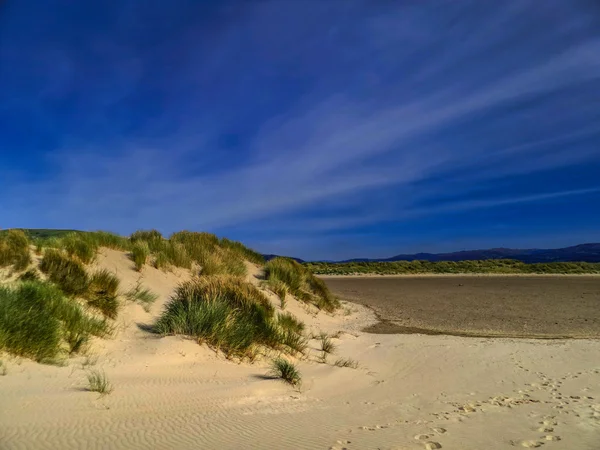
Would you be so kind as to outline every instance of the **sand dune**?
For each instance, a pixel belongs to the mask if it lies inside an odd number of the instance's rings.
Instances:
[[[294,389],[280,381],[266,377],[269,362],[266,358],[251,364],[234,362],[188,339],[177,337],[158,338],[140,328],[154,320],[176,285],[190,275],[183,271],[165,273],[146,266],[141,273],[141,282],[161,296],[148,313],[136,304],[128,304],[119,315],[117,332],[113,340],[94,340],[90,357],[75,358],[65,367],[47,366],[3,355],[8,374],[0,378],[0,449],[92,448],[105,449],[235,449],[243,448],[372,449],[504,449],[542,446],[549,449],[600,449],[600,344],[593,340],[547,341],[412,335],[381,335],[362,333],[361,328],[376,321],[370,310],[347,302],[336,316],[317,312],[291,299],[286,309],[305,321],[310,332],[336,333],[337,351],[325,365],[315,361],[317,341],[310,341],[310,357],[297,363],[304,377],[301,389]],[[134,285],[140,276],[123,253],[104,249],[95,264],[117,272],[124,288]],[[88,362],[97,358],[93,367],[105,371],[114,387],[113,393],[103,396],[85,391]],[[336,367],[332,363],[338,357],[350,357],[360,362],[357,369]],[[259,270],[254,266],[248,278],[256,284]]]

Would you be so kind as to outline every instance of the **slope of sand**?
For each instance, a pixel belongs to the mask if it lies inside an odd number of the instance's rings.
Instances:
[[[188,276],[185,272],[163,273],[145,266],[141,281],[161,296],[148,314],[137,304],[125,306],[118,321],[118,332],[112,340],[95,340],[91,352],[98,358],[93,368],[105,370],[115,390],[105,397],[86,391],[86,357],[75,358],[66,367],[46,366],[3,356],[9,372],[0,379],[0,449],[236,449],[245,448],[277,449],[298,448],[323,449],[503,449],[539,446],[549,449],[600,449],[600,344],[594,340],[545,341],[412,335],[375,335],[357,331],[376,320],[368,309],[348,303],[338,315],[317,314],[289,298],[287,309],[305,321],[310,330],[338,333],[336,354],[325,365],[314,362],[318,341],[310,341],[311,357],[297,363],[305,381],[299,391],[266,376],[269,360],[240,364],[227,360],[195,342],[178,337],[159,338],[142,330],[160,311],[176,284]],[[125,288],[139,277],[123,253],[103,250],[97,265],[116,271]],[[339,357],[351,357],[360,363],[357,369],[335,367],[330,363]],[[258,269],[254,268],[248,279],[257,282]]]

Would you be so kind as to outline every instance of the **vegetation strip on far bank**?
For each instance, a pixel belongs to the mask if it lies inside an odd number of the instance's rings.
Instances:
[[[314,274],[321,275],[361,275],[365,274],[382,275],[423,274],[600,274],[600,263],[574,262],[555,262],[527,264],[517,260],[501,259],[494,260],[442,261],[433,262],[427,261],[364,262],[339,263],[311,262],[304,263],[305,267]]]

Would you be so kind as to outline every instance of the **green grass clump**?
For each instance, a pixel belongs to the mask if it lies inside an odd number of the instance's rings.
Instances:
[[[0,267],[13,266],[14,269],[18,271],[24,270],[30,264],[31,260],[29,249],[29,240],[26,233],[22,230],[16,229],[11,229],[6,232],[0,234]]]
[[[104,316],[113,319],[117,317],[119,305],[118,296],[118,291],[120,280],[112,273],[105,269],[103,269],[96,272],[91,276],[86,294],[85,295],[89,305],[101,311]]]
[[[265,265],[265,276],[269,283],[282,283],[286,285],[290,293],[301,300],[315,305],[319,308],[330,312],[335,310],[339,306],[339,302],[330,292],[324,282],[316,277],[307,269],[299,263],[291,259],[287,258],[278,257],[268,261]]]
[[[98,245],[95,239],[91,235],[87,235],[87,233],[83,233],[75,232],[76,233],[71,233],[61,238],[61,246],[71,258],[76,258],[84,264],[88,264],[93,261],[97,253]]]
[[[176,242],[172,242],[164,239],[160,245],[160,250],[154,252],[155,256],[154,265],[155,268],[164,270],[169,268],[171,266],[179,267],[187,269],[191,269],[193,261],[192,260],[183,244]]]
[[[236,276],[202,276],[184,283],[179,286],[155,325],[155,331],[164,334],[180,334],[192,336],[223,352],[229,356],[252,357],[257,346],[264,346],[290,352],[286,340],[291,341],[278,325],[272,305],[260,290]]]
[[[88,290],[89,278],[85,269],[81,262],[73,259],[59,250],[55,249],[46,249],[39,266],[40,270],[48,275],[49,280],[55,283],[68,295],[82,295]]]
[[[298,386],[301,384],[302,378],[300,373],[294,364],[287,360],[283,358],[275,358],[272,362],[270,373],[273,376],[281,379],[285,382],[293,386]]]
[[[263,265],[265,262],[264,256],[254,250],[247,247],[241,243],[237,241],[233,241],[226,238],[222,238],[219,243],[221,247],[231,250],[250,262],[260,265]]]
[[[93,370],[88,373],[87,379],[88,381],[88,390],[92,392],[97,392],[104,395],[112,392],[113,388],[106,375],[103,371]]]
[[[148,244],[149,249],[153,252],[157,252],[161,250],[164,240],[165,240],[162,235],[158,230],[139,230],[133,233],[130,237],[130,241],[133,243],[140,242],[144,242]]]
[[[328,335],[324,333],[322,333],[320,337],[320,340],[321,350],[323,353],[330,354],[334,353],[336,346]]]
[[[280,300],[280,306],[283,310],[286,306],[286,297],[288,292],[288,288],[287,284],[280,280],[276,278],[267,279],[264,283],[264,286],[278,296]]]
[[[305,327],[304,323],[299,320],[294,316],[290,313],[279,313],[277,318],[279,326],[284,329],[293,331],[297,333],[301,333],[304,331]]]
[[[16,355],[28,357],[38,361],[52,361],[61,353],[67,351],[71,353],[79,351],[88,340],[90,335],[103,336],[110,331],[106,322],[87,316],[75,301],[66,297],[57,286],[47,282],[36,281],[22,283],[16,287],[0,287],[0,348]]]
[[[125,297],[130,301],[139,303],[143,307],[146,312],[149,312],[151,305],[158,299],[158,295],[154,293],[150,290],[142,287],[140,281],[135,286],[125,293]]]
[[[150,252],[149,246],[147,242],[138,240],[133,243],[131,252],[130,257],[134,263],[136,271],[140,271],[146,263]]]
[[[103,231],[95,231],[93,232],[89,232],[83,233],[86,238],[93,241],[97,247],[104,247],[117,250],[128,251],[131,249],[131,241],[125,237],[118,235],[114,233]]]
[[[196,262],[201,268],[201,274],[206,276],[215,275],[229,275],[242,277],[246,275],[247,269],[244,263],[244,256],[238,246],[229,243],[223,244],[216,235],[208,233],[196,232],[182,231],[173,234],[169,239],[173,244],[177,243],[183,246],[192,261]]]

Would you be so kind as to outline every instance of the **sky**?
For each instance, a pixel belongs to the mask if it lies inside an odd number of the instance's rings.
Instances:
[[[138,229],[156,228],[166,235],[184,229],[211,232],[244,242],[259,251],[313,259],[384,257],[413,252],[440,252],[491,247],[548,248],[600,241],[600,4],[592,0],[499,1],[283,0],[232,1],[158,0],[85,2],[70,0],[0,0],[0,227],[98,229],[128,234]]]

